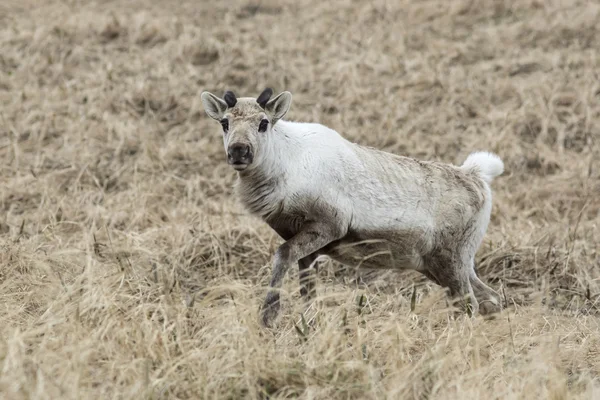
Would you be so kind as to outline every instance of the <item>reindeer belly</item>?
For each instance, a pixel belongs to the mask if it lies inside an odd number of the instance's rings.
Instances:
[[[327,246],[320,252],[339,262],[348,266],[367,268],[388,269],[421,269],[422,263],[422,254],[426,254],[427,250],[420,237],[413,232],[409,234],[404,232],[384,233],[358,234],[351,233],[346,237]]]

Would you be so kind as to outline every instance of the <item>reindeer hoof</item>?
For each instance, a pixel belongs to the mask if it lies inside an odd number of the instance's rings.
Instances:
[[[278,294],[276,295],[269,293],[262,308],[261,313],[261,321],[263,326],[267,327],[271,327],[274,321],[278,315],[280,307],[279,296]]]
[[[278,303],[277,303],[270,306],[265,306],[262,311],[261,316],[261,321],[263,326],[266,327],[272,327],[273,323],[278,315],[279,309]]]
[[[488,299],[490,300],[485,300],[480,302],[480,314],[489,316],[490,315],[498,313],[503,310],[502,309],[502,305],[497,299],[493,298]]]

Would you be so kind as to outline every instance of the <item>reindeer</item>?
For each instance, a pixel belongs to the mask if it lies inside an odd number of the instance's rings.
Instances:
[[[487,229],[490,218],[492,203],[490,182],[504,171],[503,162],[495,154],[484,152],[471,153],[461,167],[437,162],[420,161],[352,143],[330,128],[316,123],[300,123],[282,120],[292,103],[292,94],[286,91],[271,99],[272,90],[268,87],[256,98],[238,98],[229,90],[222,99],[206,91],[200,95],[206,114],[221,123],[227,162],[238,172],[237,193],[247,210],[263,219],[285,242],[275,251],[270,286],[261,310],[261,321],[266,326],[271,326],[279,312],[281,282],[292,265],[298,264],[301,296],[310,303],[315,297],[315,260],[322,254],[345,265],[353,267],[410,269],[418,271],[437,284],[448,289],[451,297],[459,306],[469,308],[472,314],[485,314],[500,311],[501,304],[499,295],[480,280],[474,269],[474,257]]]

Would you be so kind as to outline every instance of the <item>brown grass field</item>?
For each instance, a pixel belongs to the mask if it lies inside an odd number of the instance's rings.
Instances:
[[[600,2],[564,0],[291,1],[156,1],[2,0],[0,12],[0,399],[256,399],[297,397],[307,399],[600,399]],[[494,150],[505,162],[506,172],[495,180],[492,220],[476,261],[480,277],[504,295],[507,309],[493,318],[454,316],[442,289],[414,272],[345,270],[329,260],[320,265],[317,302],[305,310],[299,298],[296,270],[285,279],[282,314],[275,329],[260,328],[257,315],[269,280],[271,256],[281,241],[267,225],[245,213],[231,191],[236,174],[226,163],[219,125],[204,114],[198,94],[205,89],[221,95],[228,88],[240,96],[257,96],[265,86],[291,91],[295,99],[287,119],[327,124],[351,140],[399,154],[460,164],[472,150]]]

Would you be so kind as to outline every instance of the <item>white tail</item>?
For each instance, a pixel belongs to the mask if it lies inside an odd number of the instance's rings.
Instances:
[[[488,152],[476,152],[469,155],[461,167],[465,172],[470,171],[477,171],[483,179],[489,184],[492,182],[493,178],[502,174],[504,170],[504,165],[501,159],[495,154]]]

